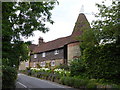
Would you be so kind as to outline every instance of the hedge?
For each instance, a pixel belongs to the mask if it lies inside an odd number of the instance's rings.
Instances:
[[[103,45],[95,47],[88,48],[84,50],[83,55],[83,59],[86,65],[86,70],[87,68],[86,74],[91,78],[100,79],[104,79],[108,80],[108,82],[120,83],[120,45],[112,44],[105,44],[107,45]]]
[[[81,75],[85,76],[86,70],[85,64],[82,59],[83,58],[76,58],[78,59],[74,59],[70,64],[70,68],[71,76],[75,76],[74,75],[76,76],[79,75],[77,76]]]
[[[87,88],[85,89],[89,88],[96,89],[102,88],[106,90],[107,89],[114,89],[114,88],[118,89],[116,88],[120,89],[120,86],[115,84],[109,84],[103,83],[96,79],[81,78],[79,76],[75,77],[76,76],[72,77],[63,77],[60,79],[60,83],[64,85],[67,85],[78,89],[82,88],[81,89]]]

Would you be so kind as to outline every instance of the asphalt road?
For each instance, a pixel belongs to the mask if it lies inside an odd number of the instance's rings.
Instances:
[[[61,90],[74,90],[76,89],[66,86],[53,82],[45,80],[37,79],[39,78],[32,77],[22,74],[18,74],[18,78],[16,82],[16,90],[19,88],[23,88],[21,89],[25,88],[23,89],[28,90],[39,89],[37,90],[42,89],[50,89],[51,88],[52,89],[59,90],[63,89]]]

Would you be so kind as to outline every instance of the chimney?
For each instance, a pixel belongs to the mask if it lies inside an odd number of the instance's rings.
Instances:
[[[38,42],[38,47],[39,45],[44,43],[44,41],[42,37],[39,37]]]

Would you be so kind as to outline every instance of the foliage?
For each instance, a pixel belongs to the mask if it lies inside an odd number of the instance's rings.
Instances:
[[[17,79],[17,73],[16,68],[8,66],[2,66],[2,73],[3,71],[2,78],[2,86],[3,90],[5,88],[14,88],[16,77]],[[8,77],[8,75],[9,75],[9,76]]]
[[[100,79],[104,79],[109,82],[118,83],[120,83],[119,81],[120,77],[119,79],[120,72],[119,68],[120,64],[120,43],[120,19],[119,21],[120,15],[119,11],[120,7],[120,1],[118,0],[112,0],[112,4],[109,6],[105,6],[104,0],[100,6],[100,4],[96,4],[98,8],[99,12],[99,13],[96,14],[97,20],[92,22],[92,26],[91,29],[84,29],[82,34],[80,37],[80,41],[82,41],[80,44],[80,45],[82,52],[81,60],[83,60],[83,62],[82,66],[86,69],[84,73],[83,71],[83,74],[88,76],[90,78]],[[79,66],[77,62],[72,65],[74,66],[73,69],[75,70],[71,71],[71,75],[74,71],[75,73],[72,75],[81,75],[82,73],[78,72],[80,73],[76,72],[82,67],[78,67],[82,65],[80,64]]]
[[[86,29],[86,28],[84,29],[82,34],[79,38],[80,41],[82,41],[80,45],[81,49],[85,50],[84,49],[86,48],[95,46],[99,46],[100,44],[104,44],[108,43],[115,42],[120,44],[120,19],[119,21],[120,15],[119,11],[120,7],[120,1],[118,0],[112,0],[112,4],[109,6],[105,6],[104,2],[100,5],[101,4],[96,4],[97,8],[98,6],[99,13],[98,13],[95,15],[97,19],[98,20],[96,20],[92,22],[92,26],[91,29]]]
[[[75,88],[85,88],[85,87],[88,83],[89,80],[87,79],[85,79],[77,77],[62,77],[61,80],[61,84],[71,86]]]
[[[3,57],[2,56],[3,60],[2,58],[3,65],[11,66],[12,68],[14,64],[18,69],[19,63],[19,61],[28,60],[29,56],[28,57],[29,50],[27,46],[27,45],[22,42],[16,42],[14,43],[16,44],[12,45],[11,50],[7,52],[5,51],[3,51],[3,55],[2,53]],[[6,46],[5,49],[2,50],[5,50],[6,48]],[[2,47],[4,48],[4,46]],[[19,51],[18,49],[19,47]]]
[[[20,61],[28,60],[29,59],[28,54],[29,53],[28,46],[30,43],[31,42],[25,43],[21,38],[21,37],[25,37],[27,38],[32,35],[33,35],[33,31],[39,30],[40,31],[44,32],[44,33],[48,31],[48,29],[45,24],[47,22],[53,24],[53,22],[51,19],[51,15],[52,15],[50,11],[52,10],[57,2],[57,1],[50,2],[50,0],[46,1],[38,2],[2,2],[2,42],[2,61],[5,68],[3,66],[3,77],[4,79],[3,84],[4,86],[2,87],[6,87],[8,85],[9,88],[11,86],[14,81],[15,76],[16,74],[16,70],[11,68],[13,68],[14,65],[18,69]],[[5,75],[10,75],[10,77],[9,77]],[[6,74],[7,73],[9,74]]]
[[[33,31],[40,30],[38,31],[47,32],[48,30],[48,29],[45,25],[46,22],[53,24],[53,21],[51,19],[51,15],[52,15],[50,11],[52,10],[57,2],[57,1],[50,2],[50,0],[49,1],[37,2],[2,2],[2,39],[4,42],[2,43],[3,49],[2,48],[3,52],[2,55],[4,59],[10,60],[8,65],[11,66],[15,65],[14,64],[18,67],[19,63],[19,61],[27,60],[28,58],[27,59],[28,54],[28,50],[26,50],[26,44],[22,41],[21,37],[28,37],[32,35],[33,35]]]
[[[101,4],[96,4],[98,8],[99,12],[100,13],[96,14],[96,18],[97,17],[102,19],[99,19],[93,22],[92,27],[93,25],[93,30],[96,31],[100,32],[99,33],[95,33],[99,35],[96,36],[104,41],[102,42],[105,43],[109,41],[113,41],[116,40],[114,41],[119,42],[120,38],[120,29],[119,31],[120,27],[120,19],[119,21],[120,15],[119,11],[120,7],[120,1],[118,0],[112,0],[112,5],[108,6],[105,6],[104,3],[100,5]]]
[[[77,75],[81,75],[82,74],[83,75],[86,71],[85,65],[84,61],[80,58],[76,59],[73,59],[73,60],[70,65],[71,76]]]
[[[55,74],[59,74],[61,76],[70,76],[70,71],[67,71],[63,69],[55,69],[54,72]]]
[[[76,76],[78,77],[75,76],[73,77],[61,77],[60,82],[61,84],[70,86],[76,88],[80,89],[81,88],[93,88],[91,89],[95,88],[94,89],[102,88],[106,89],[110,88],[111,89],[116,88],[120,88],[120,86],[115,84],[109,84],[101,83],[99,80],[95,79],[81,78],[81,76]]]
[[[113,82],[116,83],[120,83],[119,81],[120,69],[119,70],[120,62],[119,64],[120,60],[120,54],[119,49],[120,51],[120,44],[119,46],[115,44],[105,44],[107,45],[102,45],[97,47],[93,47],[85,49],[83,54],[83,58],[86,64],[87,72],[88,76],[91,78],[102,79],[102,78]]]
[[[20,33],[23,36],[29,36],[33,34],[32,32],[35,30],[38,30],[44,32],[48,31],[48,28],[46,28],[45,23],[48,22],[52,24],[53,24],[53,21],[51,19],[51,15],[52,15],[50,11],[54,8],[54,5],[58,2],[56,1],[52,1],[52,2],[49,0],[48,1],[36,2],[4,2],[2,3],[3,11],[2,9],[3,13],[2,11],[3,17],[3,23],[6,19],[7,22],[11,24],[12,28],[10,29],[14,30],[10,33],[12,33],[15,40],[20,38]],[[4,32],[4,29],[3,30]]]
[[[92,29],[84,29],[82,34],[83,35],[79,36],[79,40],[83,42],[80,43],[80,47],[82,51],[83,50],[88,47],[93,47],[91,46],[99,45],[100,39],[98,39],[98,37],[94,34],[98,33]]]
[[[48,74],[52,73],[60,76],[70,76],[70,71],[67,71],[63,69],[56,69],[52,70],[48,68],[31,68],[32,72],[33,73],[37,72],[50,73]]]
[[[41,64],[36,64],[37,66],[37,68],[43,68],[39,65]]]
[[[57,68],[67,70],[69,70],[69,66],[64,64],[60,64]]]

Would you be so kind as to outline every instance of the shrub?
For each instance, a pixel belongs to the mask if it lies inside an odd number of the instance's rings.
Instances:
[[[2,86],[3,90],[5,88],[14,88],[15,86],[15,81],[17,78],[17,70],[15,68],[8,66],[2,66],[2,73],[3,71],[2,78]],[[9,75],[9,76],[8,77],[8,75]]]
[[[39,64],[35,64],[37,65],[37,68],[42,68]]]
[[[90,79],[87,85],[85,86],[88,88],[97,88],[97,80],[93,79]]]
[[[54,73],[57,74],[59,74],[61,76],[70,76],[70,71],[67,71],[63,69],[54,69]]]
[[[120,74],[120,45],[112,44],[105,44],[107,45],[103,45],[95,47],[88,48],[84,50],[83,54],[83,58],[86,64],[87,68],[87,74],[90,78],[101,79],[105,79],[110,81],[108,82],[119,83],[120,83],[120,76],[119,78]]]
[[[65,85],[65,81],[64,83],[65,77],[61,77],[60,82],[61,84]]]
[[[82,86],[80,85],[84,85],[80,82],[82,81],[78,78],[74,78],[74,82],[73,86],[76,88],[80,88]]]
[[[85,88],[85,86],[87,86],[89,80],[87,79],[82,79],[78,77],[62,77],[60,80],[61,84],[71,86],[75,88]]]
[[[71,76],[75,76],[73,75],[77,76],[75,75],[81,75],[85,74],[86,70],[85,64],[83,60],[79,58],[78,59],[74,59],[71,63],[70,66]]]
[[[65,82],[64,80],[65,85],[72,86],[73,86],[73,85],[75,81],[73,77],[65,77]]]
[[[96,79],[92,79],[84,78],[80,76],[76,76],[72,77],[61,77],[60,82],[61,84],[70,86],[75,88],[79,88],[77,89],[82,88],[97,88],[95,89],[100,88],[108,89],[108,88],[112,89],[116,88],[120,89],[120,86],[115,84],[112,84],[104,83]]]
[[[71,69],[70,68],[69,66],[64,64],[60,64],[57,68],[67,70]]]

